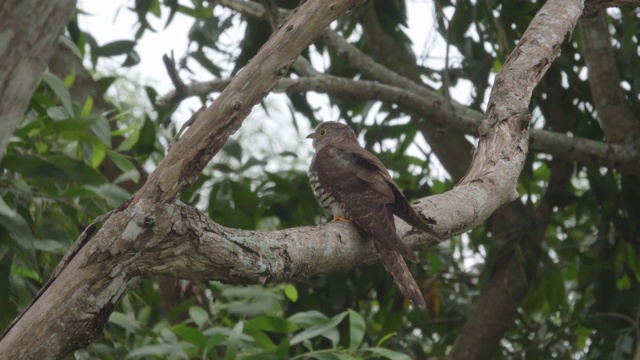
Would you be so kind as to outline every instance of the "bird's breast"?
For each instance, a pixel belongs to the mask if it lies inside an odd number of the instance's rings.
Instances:
[[[316,172],[310,169],[308,173],[311,186],[314,193],[319,202],[327,212],[328,212],[333,216],[338,216],[344,218],[349,219],[348,215],[340,204],[335,198],[333,194],[332,194],[323,187],[319,178]]]

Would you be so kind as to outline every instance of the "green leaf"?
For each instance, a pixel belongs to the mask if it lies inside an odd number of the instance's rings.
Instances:
[[[60,100],[63,106],[69,115],[70,117],[74,117],[74,113],[72,104],[71,97],[68,90],[65,86],[63,81],[55,75],[47,71],[43,75],[43,80]]]
[[[236,324],[232,330],[227,343],[227,347],[225,357],[226,360],[231,360],[236,359],[238,348],[240,342],[240,338],[243,330],[244,322],[241,321]]]
[[[0,308],[4,310],[0,312],[0,328],[5,329],[13,319],[17,312],[16,304],[10,299],[11,292],[11,283],[10,279],[11,275],[11,268],[13,260],[13,252],[6,248],[0,248]]]
[[[109,318],[109,322],[113,324],[117,325],[132,333],[137,334],[141,334],[145,333],[145,327],[139,322],[135,319],[131,317],[120,312],[113,312]]]
[[[270,352],[277,350],[277,348],[272,340],[269,335],[262,331],[255,329],[247,329],[245,326],[244,333],[250,336],[257,346],[259,346],[262,350]]]
[[[85,186],[90,190],[104,198],[108,206],[112,208],[116,207],[126,200],[132,195],[117,185],[107,183],[97,187]]]
[[[95,117],[95,121],[91,122],[90,129],[96,137],[102,141],[107,147],[111,147],[111,142],[112,140],[111,135],[111,131],[109,123],[106,117],[102,115],[92,115],[88,117]]]
[[[239,142],[235,140],[231,139],[230,138],[224,146],[223,145],[222,151],[223,151],[230,156],[240,161],[242,157],[242,148]]]
[[[349,325],[350,333],[350,349],[357,349],[363,341],[365,333],[366,327],[364,319],[360,314],[348,308],[349,315],[349,319],[350,327]]]
[[[126,54],[133,50],[136,45],[136,41],[126,40],[118,40],[106,44],[97,48],[93,50],[94,54],[101,57],[108,57]]]
[[[62,155],[55,155],[48,158],[49,162],[65,172],[68,178],[72,180],[73,182],[81,184],[96,185],[107,183],[107,179],[99,172],[95,169],[81,161],[78,161]]]
[[[135,50],[131,50],[133,51],[128,52],[125,60],[122,64],[123,67],[129,67],[134,66],[140,63],[141,59],[139,54]]]
[[[396,335],[395,331],[384,336],[377,342],[376,346],[379,347],[389,339]]]
[[[2,167],[23,175],[34,178],[41,177],[49,179],[55,182],[63,182],[68,180],[64,171],[52,164],[37,156],[17,154],[7,154],[2,161]]]
[[[295,303],[296,302],[298,298],[298,294],[297,289],[293,284],[287,284],[284,288],[284,292],[287,298],[291,301]]]
[[[55,240],[34,240],[34,247],[36,250],[59,255],[64,255],[69,247]]]
[[[189,309],[189,315],[192,320],[200,327],[207,323],[209,320],[209,314],[206,310],[201,307],[197,306],[191,306]]]
[[[210,358],[215,359],[219,359],[215,348],[226,340],[227,336],[217,333],[208,336],[208,341],[204,351],[203,352],[203,358],[207,360],[210,353]]]
[[[177,344],[179,343],[179,339],[177,335],[169,329],[167,328],[162,328],[160,331],[160,336],[164,343]]]
[[[88,95],[86,100],[81,111],[80,116],[81,117],[86,117],[90,115],[93,107],[93,102],[94,104],[93,98],[89,95]]]
[[[558,267],[552,265],[552,267],[546,276],[545,286],[546,286],[545,292],[547,297],[547,303],[549,307],[549,311],[552,313],[559,310],[563,308],[564,303],[566,300],[564,283],[564,279],[562,273]]]
[[[106,156],[106,151],[101,147],[97,146],[93,146],[93,148],[91,160],[91,167],[95,169],[97,169],[102,162]]]
[[[4,199],[0,196],[0,224],[14,241],[17,246],[13,251],[20,254],[22,259],[27,262],[32,264],[35,262],[33,250],[34,239],[28,224],[22,216],[12,208],[8,206]]]
[[[332,335],[330,334],[330,330],[335,330],[336,326],[345,318],[348,312],[343,312],[333,317],[329,321],[322,324],[315,325],[301,332],[292,338],[290,342],[291,345],[294,345],[304,341],[315,337],[321,335],[328,338],[333,342],[335,347],[336,342]]]
[[[194,59],[204,68],[210,72],[210,73],[219,78],[222,77],[221,69],[217,66],[210,60],[208,56],[201,51],[197,51],[189,54]]]
[[[137,171],[134,164],[132,162],[122,155],[116,152],[112,151],[107,151],[107,155],[115,164],[118,168],[124,172],[131,171]]]
[[[136,128],[130,133],[126,136],[124,142],[123,140],[119,146],[118,145],[117,151],[121,152],[129,150],[138,142],[139,136],[140,134],[138,129]]]
[[[261,315],[250,320],[245,323],[245,329],[254,329],[278,333],[285,333],[283,334],[291,333],[299,329],[294,323],[286,319],[280,317],[276,317],[267,315]]]
[[[290,321],[297,325],[306,328],[314,325],[323,324],[330,320],[326,315],[314,310],[309,311],[297,313],[289,317]]]
[[[78,59],[82,59],[82,56],[78,47],[69,37],[62,35],[60,35],[58,39],[59,42],[68,48],[76,55]]]
[[[399,360],[411,360],[411,357],[405,354],[404,354],[384,348],[377,347],[373,347],[371,348],[367,348],[366,350],[383,357],[388,359]]]
[[[150,345],[141,347],[130,352],[126,357],[126,359],[141,358],[156,358],[159,356],[163,356],[163,358],[174,358],[187,359],[189,358],[180,345],[176,344],[160,344],[156,345]]]
[[[138,156],[147,156],[151,154],[155,149],[156,135],[156,128],[153,123],[150,119],[146,118],[143,125],[139,131],[139,138],[135,146],[135,151]]]
[[[125,171],[120,174],[117,178],[113,180],[112,184],[119,184],[126,181],[132,181],[137,184],[140,179],[140,174],[138,170],[137,169],[133,169],[131,170]]]
[[[64,109],[64,107],[58,106],[55,106],[47,108],[47,115],[53,120],[58,122],[69,119],[69,115],[67,110]]]

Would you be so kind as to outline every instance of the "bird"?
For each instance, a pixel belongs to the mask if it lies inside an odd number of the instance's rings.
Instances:
[[[436,221],[423,219],[412,207],[381,161],[373,154],[360,146],[352,129],[347,125],[334,121],[324,121],[306,138],[311,139],[315,152],[308,171],[310,184],[315,195],[323,208],[333,216],[333,221],[344,221],[353,223],[369,235],[386,270],[391,276],[405,297],[409,298],[417,307],[425,307],[426,303],[419,288],[407,267],[403,257],[414,263],[418,263],[420,258],[397,236],[394,218],[395,215],[437,240],[441,240],[440,236],[428,226]]]

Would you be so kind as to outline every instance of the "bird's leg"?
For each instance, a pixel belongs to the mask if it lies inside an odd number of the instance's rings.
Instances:
[[[331,222],[340,221],[342,222],[351,223],[351,221],[345,218],[338,216],[334,216],[332,220],[331,221]]]

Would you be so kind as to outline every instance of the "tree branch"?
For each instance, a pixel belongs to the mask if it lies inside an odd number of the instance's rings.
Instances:
[[[275,92],[298,92],[311,91],[358,100],[378,100],[396,104],[421,115],[424,122],[432,122],[436,127],[474,136],[478,136],[478,128],[482,122],[478,118],[460,115],[443,107],[437,102],[427,101],[409,90],[366,80],[354,80],[323,74],[295,79],[286,78],[280,80],[274,89]],[[549,154],[567,160],[571,159],[581,163],[614,168],[630,174],[640,174],[637,164],[640,159],[640,151],[631,144],[605,144],[598,141],[576,137],[571,137],[559,132],[531,129],[530,134],[530,149],[536,152]],[[191,83],[185,88],[188,96],[202,95],[221,91],[230,83],[231,79]],[[158,99],[160,105],[165,105],[175,100],[173,91]]]
[[[602,128],[607,138],[608,143],[624,143],[637,139],[640,134],[640,123],[629,107],[623,91],[620,85],[621,81],[615,56],[610,40],[606,11],[599,11],[595,16],[581,19],[580,30],[582,36],[583,52],[588,70],[588,79],[595,108]]]
[[[459,332],[449,354],[449,359],[489,359],[493,357],[505,332],[511,328],[519,306],[529,289],[530,282],[536,276],[540,253],[539,247],[544,240],[546,231],[552,219],[553,206],[562,206],[560,199],[566,198],[566,186],[570,181],[573,167],[571,162],[555,158],[550,162],[551,176],[545,195],[534,211],[520,202],[514,202],[500,209],[492,216],[490,227],[493,234],[507,244],[503,248],[491,276],[483,285],[466,322]],[[546,77],[546,89],[549,95],[541,107],[545,117],[554,131],[563,132],[568,131],[566,114],[562,106],[562,93],[560,72],[552,69]]]
[[[636,6],[640,5],[640,0],[585,0],[584,16],[591,16],[600,10],[605,9],[609,7],[629,7]]]

